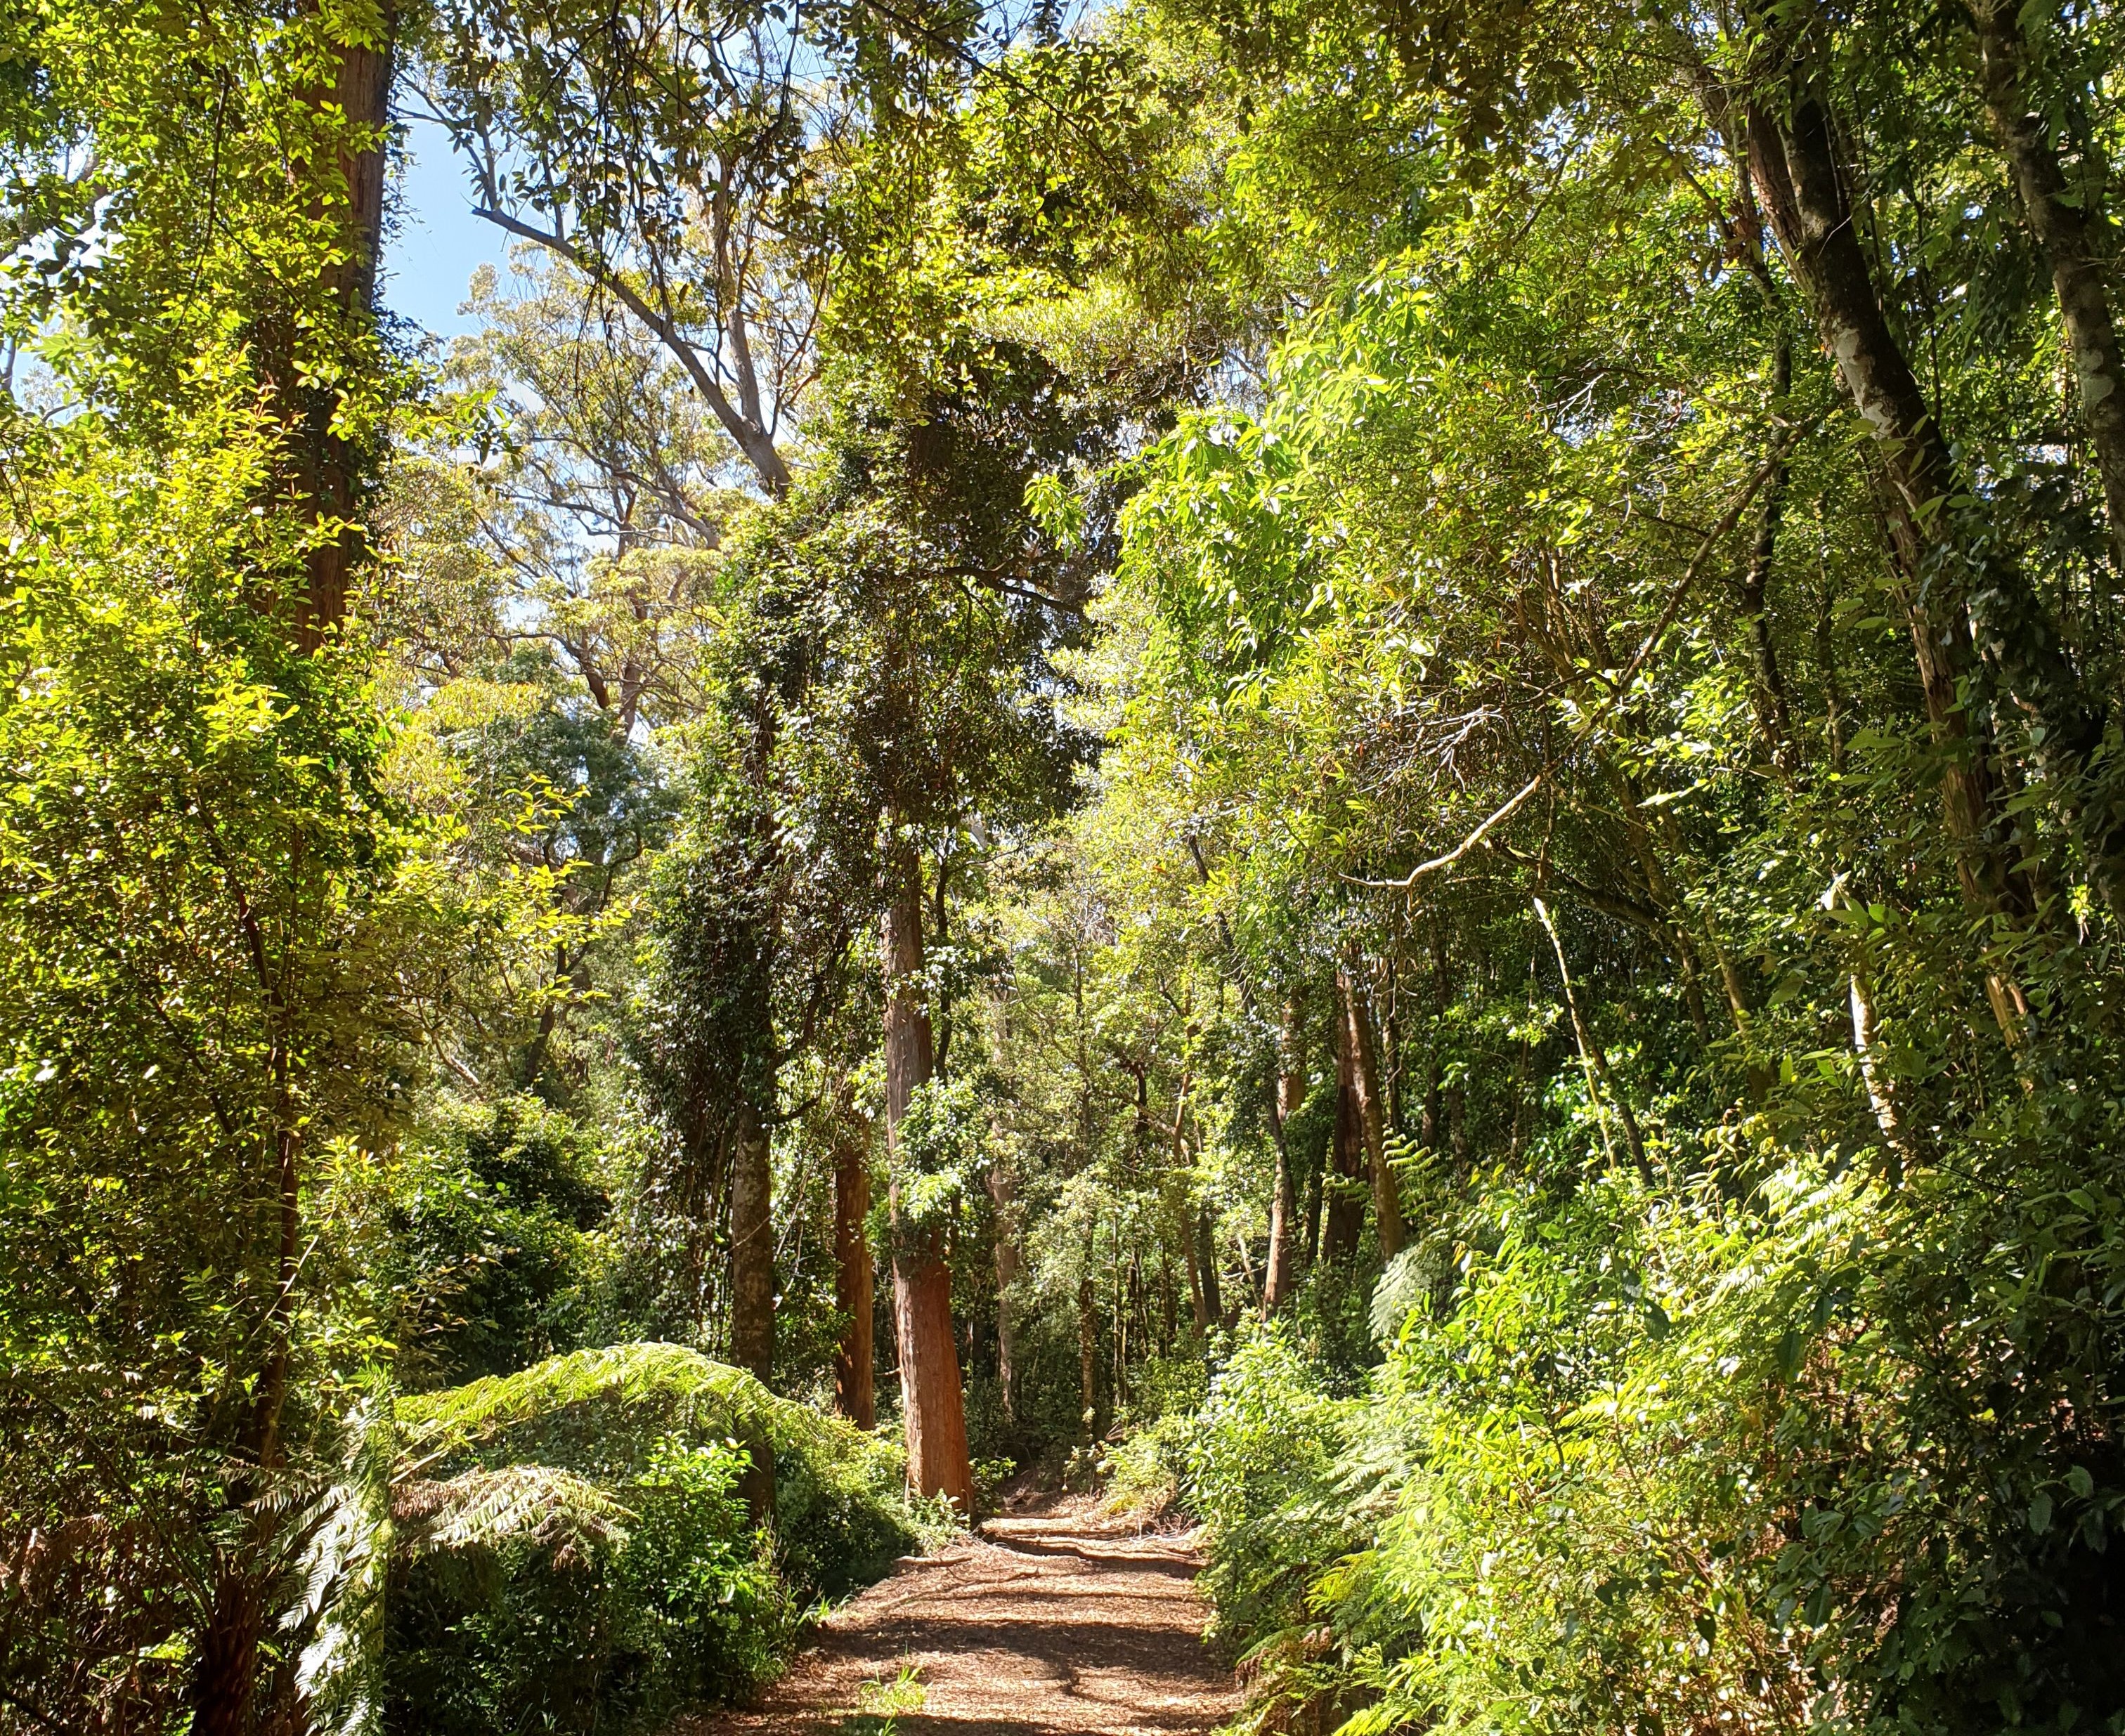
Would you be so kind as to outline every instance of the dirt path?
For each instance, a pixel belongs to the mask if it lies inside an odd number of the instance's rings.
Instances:
[[[1199,1564],[1181,1539],[1136,1535],[1133,1527],[1101,1520],[1088,1500],[987,1522],[980,1536],[905,1565],[822,1623],[814,1644],[752,1710],[682,1720],[669,1736],[766,1736],[771,1732],[855,1736],[889,1728],[898,1736],[1157,1736],[1211,1731],[1239,1709],[1231,1678],[1199,1638],[1209,1611],[1191,1584]]]

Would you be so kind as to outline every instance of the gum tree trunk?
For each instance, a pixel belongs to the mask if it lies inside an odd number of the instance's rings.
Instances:
[[[951,1307],[951,1277],[939,1229],[902,1217],[899,1129],[915,1092],[931,1078],[934,1064],[932,1028],[920,979],[923,967],[921,873],[911,853],[902,850],[895,863],[893,897],[884,920],[883,950],[886,981],[885,1047],[888,1133],[895,1173],[890,1196],[893,1218],[895,1318],[910,1483],[923,1495],[944,1494],[971,1514],[973,1492],[960,1372]]]
[[[1326,1197],[1319,1258],[1328,1266],[1347,1263],[1355,1258],[1363,1223],[1363,1200],[1349,1184],[1363,1180],[1364,1174],[1361,1122],[1357,1104],[1348,1022],[1339,1006],[1335,1023],[1338,1086],[1337,1108],[1329,1163],[1322,1179],[1322,1192]]]
[[[196,1736],[247,1736],[253,1727],[261,1648],[266,1626],[268,1577],[259,1564],[271,1555],[280,1516],[262,1497],[281,1458],[280,1426],[289,1378],[301,1236],[299,1110],[290,1091],[290,1059],[285,1038],[276,1035],[272,1059],[279,1256],[276,1293],[261,1335],[266,1354],[234,1456],[241,1467],[227,1491],[231,1508],[250,1508],[242,1542],[216,1550],[210,1615],[201,1634],[191,1685]],[[394,12],[384,7],[375,39],[341,42],[333,83],[309,93],[315,118],[346,129],[359,148],[344,139],[322,186],[325,209],[343,209],[341,256],[323,267],[318,281],[343,345],[360,336],[372,318],[376,263],[381,244]],[[290,326],[281,314],[278,340],[266,342],[266,376],[290,413],[290,490],[309,522],[356,518],[368,457],[333,431],[337,394],[297,382]],[[313,548],[291,626],[301,648],[313,651],[344,614],[349,574],[360,546],[360,531],[351,527]],[[278,1019],[281,1005],[262,935],[246,911],[252,965]]]
[[[371,318],[381,238],[388,164],[384,138],[393,71],[396,7],[383,7],[379,37],[342,43],[333,85],[315,93],[320,110],[337,112],[349,134],[334,164],[346,197],[344,254],[327,266],[319,280],[344,328],[342,340],[353,338]],[[319,542],[309,553],[308,593],[302,601],[297,629],[313,648],[344,618],[351,576],[365,544],[361,532],[351,523],[358,517],[370,456],[335,430],[337,395],[329,389],[290,382],[283,388],[298,395],[304,409],[294,434],[299,484],[313,520],[348,520],[348,528]]]

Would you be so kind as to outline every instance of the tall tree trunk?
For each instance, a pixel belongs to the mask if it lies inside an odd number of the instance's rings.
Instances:
[[[1981,84],[1989,117],[1999,139],[2022,210],[2049,268],[2078,378],[2080,413],[2096,456],[2115,559],[2125,572],[2125,360],[2105,289],[2102,217],[2093,187],[2074,197],[2028,84],[2029,46],[2022,30],[2019,0],[1975,0],[1971,10],[1977,31]]]
[[[1194,1220],[1184,1196],[1180,1202],[1176,1223],[1184,1252],[1185,1270],[1190,1289],[1192,1320],[1199,1348],[1206,1342],[1213,1317],[1204,1284],[1201,1258]]]
[[[1397,1257],[1404,1242],[1397,1185],[1386,1155],[1383,1100],[1379,1082],[1378,1042],[1369,1001],[1357,984],[1352,971],[1339,970],[1337,981],[1350,1053],[1355,1107],[1368,1163],[1380,1251],[1383,1262]]]
[[[733,1362],[768,1382],[773,1375],[775,1325],[770,1148],[767,1129],[757,1109],[747,1103],[737,1111],[731,1178],[731,1353]]]
[[[1968,672],[1958,612],[1992,681],[2031,720],[2035,752],[2061,802],[2071,804],[2079,772],[2099,742],[2103,719],[2087,701],[2046,606],[2015,563],[1962,547],[1953,500],[1962,491],[1946,440],[1883,313],[1840,172],[1829,115],[1811,94],[1795,89],[1789,111],[1779,115],[1753,104],[1747,112],[1747,155],[1753,183],[1852,402],[1872,430],[1892,494],[1891,522],[1903,578],[1902,599],[1930,722],[1944,748],[1943,798],[1967,903],[1978,912],[1998,907],[2008,878],[1988,835],[1993,799],[1958,686]]]
[[[1348,1184],[1363,1180],[1364,1174],[1361,1115],[1357,1106],[1349,1022],[1338,1005],[1335,1023],[1337,1073],[1337,1105],[1330,1159],[1322,1179],[1325,1221],[1320,1244],[1322,1262],[1331,1266],[1347,1263],[1355,1258],[1363,1223],[1363,1198]]]
[[[837,1123],[835,1179],[836,1305],[845,1322],[836,1358],[836,1409],[858,1428],[867,1430],[875,1427],[874,1320],[875,1276],[868,1229],[872,1188],[868,1141],[856,1133],[857,1122],[851,1113]]]
[[[884,922],[883,949],[886,980],[885,1047],[888,1134],[894,1161],[890,1199],[893,1218],[895,1312],[909,1479],[921,1494],[946,1495],[971,1515],[973,1495],[951,1302],[951,1277],[939,1228],[903,1218],[899,1128],[913,1095],[932,1076],[933,1055],[931,1023],[919,981],[923,967],[921,877],[912,850],[896,851],[892,896]]]
[[[192,1672],[193,1728],[201,1736],[245,1736],[252,1724],[260,1652],[266,1623],[268,1586],[259,1564],[271,1553],[280,1513],[263,1498],[281,1456],[280,1428],[288,1384],[300,1244],[300,1136],[286,1040],[276,1036],[269,1064],[274,1082],[278,1274],[273,1299],[258,1339],[265,1353],[236,1451],[242,1470],[229,1488],[229,1506],[250,1508],[243,1527],[247,1542],[216,1553],[211,1605]],[[332,336],[351,349],[372,315],[375,267],[381,242],[394,16],[387,5],[376,39],[340,43],[334,82],[312,93],[313,114],[326,125],[346,128],[362,142],[337,152],[319,194],[326,209],[343,209],[340,250],[318,280],[340,329]],[[309,523],[354,520],[368,459],[334,432],[338,394],[299,383],[291,323],[266,345],[266,373],[291,415],[290,488]],[[351,525],[313,548],[291,625],[301,646],[313,650],[344,613],[348,577],[360,535]],[[279,1019],[285,1007],[257,922],[247,907],[242,918],[259,986]]]
[[[1294,1240],[1298,1231],[1297,1206],[1288,1126],[1303,1103],[1307,1086],[1299,1001],[1295,995],[1287,998],[1279,1028],[1278,1050],[1279,1069],[1274,1108],[1275,1168],[1262,1306],[1265,1316],[1275,1312],[1288,1297],[1295,1282]]]
[[[1782,425],[1774,430],[1769,460],[1773,468],[1764,486],[1758,526],[1740,582],[1756,679],[1752,696],[1758,728],[1775,767],[1789,775],[1799,768],[1799,757],[1788,691],[1770,624],[1768,589],[1788,489],[1788,429]],[[1792,341],[1782,323],[1774,339],[1772,405],[1782,420],[1788,411],[1792,376]]]
[[[1221,1254],[1217,1245],[1213,1222],[1208,1202],[1200,1204],[1196,1216],[1194,1232],[1199,1248],[1198,1256],[1204,1312],[1210,1321],[1221,1323],[1223,1319],[1220,1275]]]
[[[993,1261],[997,1298],[997,1380],[1001,1407],[1006,1421],[1015,1421],[1015,1366],[1016,1362],[1015,1326],[1011,1302],[1011,1290],[1020,1268],[1015,1181],[1003,1163],[996,1160],[990,1167],[987,1181],[995,1219]]]
[[[1078,1342],[1081,1395],[1079,1445],[1089,1447],[1097,1433],[1097,1394],[1096,1390],[1097,1343],[1096,1292],[1091,1269],[1092,1248],[1088,1237],[1077,1293]]]
[[[342,43],[333,83],[317,92],[318,105],[346,133],[334,162],[340,186],[326,195],[336,208],[343,192],[343,250],[324,267],[319,280],[342,328],[337,336],[342,345],[356,344],[372,316],[386,191],[390,89],[393,74],[396,7],[382,7],[379,36]],[[371,456],[338,431],[339,394],[328,387],[297,384],[290,370],[284,388],[299,397],[304,407],[294,440],[299,487],[313,523],[342,523],[346,528],[322,536],[308,556],[308,587],[297,621],[298,632],[311,648],[344,618],[351,576],[363,548],[363,535],[356,525]]]

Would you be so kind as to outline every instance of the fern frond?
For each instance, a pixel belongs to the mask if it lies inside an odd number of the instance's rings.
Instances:
[[[525,1370],[399,1400],[398,1415],[404,1441],[399,1475],[522,1433],[570,1433],[570,1424],[597,1423],[590,1438],[614,1450],[608,1456],[624,1457],[675,1427],[722,1434],[750,1442],[780,1444],[811,1432],[806,1408],[775,1396],[749,1372],[715,1362],[682,1345],[649,1342],[582,1351],[547,1359]]]
[[[401,1553],[407,1556],[470,1549],[492,1549],[521,1540],[562,1553],[581,1555],[623,1545],[634,1513],[587,1479],[555,1467],[529,1464],[472,1470],[447,1480],[417,1480],[398,1489],[392,1507]]]

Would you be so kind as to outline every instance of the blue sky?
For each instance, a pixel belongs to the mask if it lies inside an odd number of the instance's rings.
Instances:
[[[474,269],[482,262],[505,263],[507,236],[473,216],[471,190],[461,159],[454,156],[444,130],[431,122],[412,120],[407,129],[408,163],[399,190],[402,207],[398,233],[385,247],[381,299],[388,308],[445,338],[473,330],[473,322],[455,312]]]

